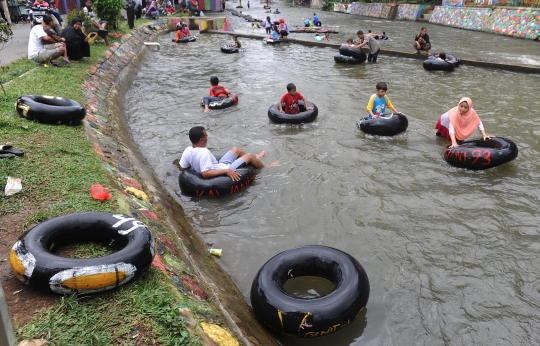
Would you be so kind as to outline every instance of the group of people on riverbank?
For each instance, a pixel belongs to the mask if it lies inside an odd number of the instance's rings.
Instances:
[[[60,34],[57,33],[58,28],[52,15],[44,15],[40,25],[35,25],[30,32],[28,47],[28,58],[45,66],[50,64],[54,66],[65,65],[69,65],[75,61],[79,61],[86,57],[90,57],[90,44],[98,37],[104,38],[106,45],[110,45],[108,39],[107,22],[98,20],[94,13],[93,4],[93,0],[87,0],[83,9],[94,25],[94,31],[87,35],[83,32],[82,27],[83,23],[81,19],[75,18],[64,28]],[[61,57],[57,62],[55,60]]]

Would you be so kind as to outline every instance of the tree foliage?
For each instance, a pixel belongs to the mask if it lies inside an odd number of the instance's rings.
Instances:
[[[104,20],[109,23],[107,27],[117,28],[121,9],[123,9],[123,0],[95,0],[93,6],[97,16],[100,20]]]

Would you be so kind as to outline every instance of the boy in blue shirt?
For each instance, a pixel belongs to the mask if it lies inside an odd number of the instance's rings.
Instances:
[[[272,27],[272,33],[271,33],[273,41],[274,40],[278,40],[279,38],[279,32],[278,34],[277,29],[275,25],[273,26]]]
[[[368,119],[372,119],[384,114],[386,109],[391,109],[394,113],[398,114],[402,114],[395,108],[389,98],[386,94],[387,88],[387,84],[383,82],[379,82],[376,86],[376,93],[371,96],[366,109],[368,113]]]

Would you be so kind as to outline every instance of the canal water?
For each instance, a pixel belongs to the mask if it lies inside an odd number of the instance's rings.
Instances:
[[[334,64],[335,49],[288,44],[279,46],[263,45],[260,40],[243,39],[244,53],[225,55],[218,48],[231,40],[228,36],[197,34],[197,42],[176,45],[169,40],[173,33],[160,37],[161,50],[147,53],[123,102],[134,139],[160,181],[182,207],[205,242],[224,251],[218,260],[248,300],[252,281],[261,266],[279,252],[302,245],[317,244],[338,248],[354,256],[365,267],[372,288],[367,308],[351,326],[323,338],[308,340],[285,339],[285,345],[519,345],[540,344],[538,325],[540,318],[540,279],[538,275],[540,243],[538,208],[540,197],[540,127],[539,76],[462,65],[450,74],[423,71],[422,61],[381,55],[378,63],[355,66]],[[254,153],[266,150],[265,164],[279,159],[280,167],[262,169],[250,188],[221,199],[201,199],[181,195],[178,184],[179,171],[171,164],[189,144],[188,129],[201,124],[209,132],[208,148],[217,154],[237,146]],[[384,43],[388,48],[410,50],[412,39],[422,25],[426,25],[435,47],[465,57],[481,55],[539,65],[539,42],[517,39],[412,22],[397,22],[317,11],[324,24],[340,25],[340,41],[360,30],[386,31],[391,39]],[[449,166],[442,157],[446,142],[435,138],[434,127],[438,116],[457,104],[461,96],[471,97],[488,133],[509,138],[520,147],[517,160],[486,171],[469,171]],[[395,137],[381,138],[363,134],[355,127],[379,81],[386,81],[391,102],[410,119],[407,131]],[[267,117],[267,109],[281,98],[290,82],[310,101],[319,107],[319,116],[314,123],[295,126],[273,124]],[[210,75],[239,96],[239,105],[230,108],[203,113],[198,101],[208,92]],[[283,17],[293,25],[314,12],[307,8],[289,8],[279,2]],[[237,17],[230,17],[235,30],[250,32],[249,23]],[[251,3],[253,16],[264,18],[262,4]]]

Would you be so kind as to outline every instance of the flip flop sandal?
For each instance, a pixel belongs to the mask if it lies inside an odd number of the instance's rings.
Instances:
[[[12,158],[16,156],[14,154],[6,153],[0,153],[0,159],[5,158]]]
[[[2,145],[4,146],[0,146],[0,154],[9,154],[18,156],[22,156],[24,155],[24,151],[22,150],[13,148],[11,145]]]

